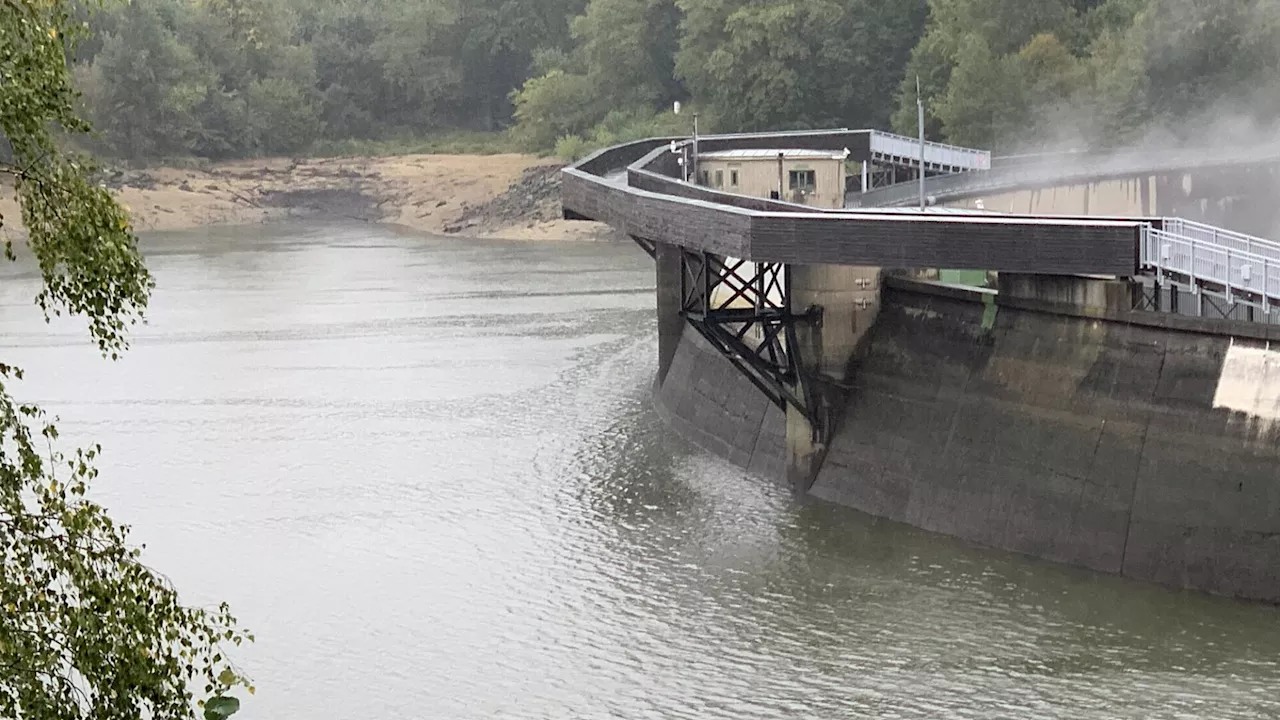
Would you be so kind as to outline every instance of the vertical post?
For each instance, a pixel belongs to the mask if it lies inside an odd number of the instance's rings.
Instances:
[[[1269,269],[1270,259],[1264,256],[1262,260],[1263,284],[1262,291],[1263,309],[1264,315],[1270,315],[1270,305],[1271,303],[1269,295]]]
[[[692,152],[693,156],[692,163],[692,180],[695,185],[699,182],[698,168],[699,162],[699,149],[698,112],[693,113],[693,139]]]
[[[785,201],[784,188],[784,154],[780,151],[777,156],[778,170],[778,199],[781,201]]]
[[[1188,243],[1189,261],[1188,276],[1192,291],[1197,307],[1197,316],[1200,316],[1201,312],[1200,286],[1196,272],[1196,241],[1194,237],[1186,236]]]
[[[1162,249],[1157,247],[1152,235],[1150,225],[1142,225],[1139,232],[1140,238],[1140,260],[1144,260],[1154,268],[1153,280],[1153,287],[1155,295],[1156,312],[1161,310],[1161,289],[1162,271],[1161,267],[1162,255]]]
[[[1230,309],[1235,305],[1231,282],[1231,276],[1232,272],[1231,251],[1229,245],[1225,249],[1226,254],[1224,282],[1226,287],[1228,306]],[[1216,238],[1216,230],[1215,232],[1215,240]]]
[[[861,171],[862,191],[865,195],[869,190],[869,173],[870,161],[868,160],[862,163]]]
[[[920,148],[919,183],[919,207],[922,212],[925,208],[925,142],[923,101],[921,96],[919,76],[916,77],[917,92],[918,118],[918,128]]]

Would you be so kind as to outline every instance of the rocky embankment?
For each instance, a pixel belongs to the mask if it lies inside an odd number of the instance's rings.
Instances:
[[[518,179],[504,192],[484,203],[465,208],[456,222],[446,226],[445,232],[488,236],[533,238],[538,236],[559,235],[566,237],[591,237],[610,240],[616,236],[609,228],[595,223],[567,222],[562,219],[560,164],[540,164],[526,168]]]

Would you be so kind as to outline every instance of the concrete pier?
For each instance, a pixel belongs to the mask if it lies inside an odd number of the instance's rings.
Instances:
[[[845,390],[851,367],[874,325],[880,302],[880,269],[872,267],[831,265],[791,265],[791,302],[796,312],[815,310],[820,320],[799,325],[798,332],[800,343],[799,353],[804,369],[802,382],[810,383],[808,393],[815,401],[821,422],[818,428],[794,407],[786,410],[786,478],[796,490],[808,491],[819,471],[829,443],[828,435],[843,407]]]

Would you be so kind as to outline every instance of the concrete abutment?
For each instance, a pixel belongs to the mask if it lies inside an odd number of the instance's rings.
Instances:
[[[879,309],[881,269],[872,267],[832,265],[792,265],[790,269],[791,303],[795,312],[812,312],[816,321],[802,323],[798,328],[798,356],[803,370],[801,382],[810,384],[805,393],[812,401],[818,426],[795,408],[786,408],[786,473],[789,484],[798,491],[807,492],[819,473],[833,432],[844,404],[851,367],[869,335]]]

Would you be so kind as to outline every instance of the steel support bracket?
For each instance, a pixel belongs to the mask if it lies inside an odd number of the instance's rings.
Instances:
[[[778,407],[785,410],[789,406],[800,412],[812,425],[817,435],[825,437],[825,415],[820,409],[821,400],[801,358],[801,344],[797,330],[803,326],[821,327],[823,314],[820,306],[812,306],[799,314],[792,310],[789,266],[783,263],[758,263],[683,249],[681,255],[681,316]]]

